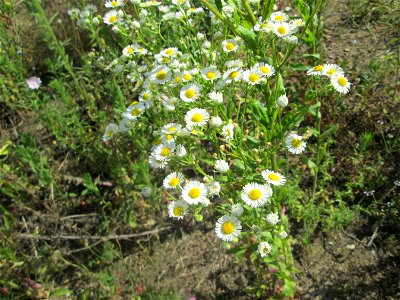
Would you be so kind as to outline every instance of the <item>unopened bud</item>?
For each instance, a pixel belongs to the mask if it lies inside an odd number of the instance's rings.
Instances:
[[[220,149],[221,151],[225,151],[225,145],[220,145]]]

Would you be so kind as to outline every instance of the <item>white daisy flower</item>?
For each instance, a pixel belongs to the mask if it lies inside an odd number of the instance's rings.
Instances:
[[[242,77],[243,70],[239,67],[234,67],[236,68],[231,68],[226,71],[223,75],[223,80],[227,83],[229,83],[233,81],[239,81]]]
[[[135,47],[135,52],[136,52],[140,54],[145,55],[148,53],[148,50],[145,48],[139,45],[137,45],[136,49]]]
[[[166,176],[166,177],[163,182],[163,184],[164,188],[169,189],[175,189],[182,184],[185,179],[182,173],[177,172],[173,172]]]
[[[238,50],[239,46],[238,42],[236,40],[232,39],[227,39],[229,40],[224,40],[222,43],[222,47],[224,52],[233,52]]]
[[[117,23],[121,21],[123,16],[123,12],[120,10],[111,10],[104,15],[103,19],[104,23],[109,24],[107,25],[112,25]]]
[[[277,105],[283,108],[284,106],[285,108],[288,104],[288,99],[286,95],[282,95],[279,97],[278,98],[276,102]]]
[[[152,168],[163,169],[167,166],[168,163],[167,160],[163,159],[160,159],[153,155],[152,154],[149,158],[149,163]]]
[[[306,148],[306,144],[303,140],[303,137],[294,133],[290,133],[287,137],[285,141],[286,147],[288,150],[290,152],[294,154],[298,154],[302,153],[305,149]]]
[[[201,74],[204,79],[208,81],[213,81],[217,79],[222,76],[221,75],[220,72],[215,68],[214,67],[210,67],[203,69],[203,70]]]
[[[120,7],[124,5],[124,2],[120,0],[115,0],[117,1],[106,1],[105,6],[105,7],[110,8]]]
[[[152,81],[153,80],[158,84],[163,84],[171,79],[171,72],[169,68],[165,66],[161,65],[152,71],[151,77],[150,75]]]
[[[324,66],[323,64],[323,69],[322,71],[323,75],[329,76],[330,77],[336,74],[343,74],[343,70],[340,66],[333,64],[325,64]]]
[[[187,211],[188,207],[189,207],[187,203],[181,200],[177,200],[179,201],[174,201],[169,204],[168,209],[169,213],[169,217],[179,219],[183,219]]]
[[[126,117],[125,117],[120,121],[119,125],[119,129],[122,133],[126,133],[127,132],[132,128],[133,128],[134,123],[135,122],[130,119]]]
[[[331,76],[331,83],[335,90],[339,92],[340,93],[346,94],[349,91],[351,84],[348,80],[343,74],[337,73]]]
[[[214,127],[218,127],[222,126],[223,123],[221,118],[218,116],[212,116],[210,120],[210,126]]]
[[[275,70],[273,66],[270,65],[265,63],[258,63],[253,67],[256,68],[264,75],[268,77],[270,77],[274,75],[275,74]]]
[[[315,75],[317,76],[324,75],[323,69],[324,71],[324,66],[322,65],[318,65],[316,66],[315,66],[307,71],[307,75]]]
[[[124,113],[124,117],[126,117],[132,120],[135,120],[145,112],[145,107],[143,103],[137,103],[137,104],[129,106],[126,113]]]
[[[258,247],[258,251],[261,257],[263,258],[270,253],[272,249],[271,245],[267,242],[261,242]]]
[[[252,183],[245,184],[247,185],[243,188],[241,195],[241,199],[248,205],[254,208],[260,207],[264,205],[272,195],[272,189],[268,186],[270,185],[263,185],[256,183],[252,182]]]
[[[194,126],[201,126],[205,125],[208,121],[210,116],[208,112],[205,109],[195,108],[187,112],[185,116],[185,121],[187,125],[188,128],[192,128]]]
[[[195,180],[196,181],[188,181],[186,185],[183,187],[182,192],[182,199],[191,205],[200,203],[204,203],[204,202],[207,197],[207,188],[204,184],[200,182]]]
[[[272,32],[274,29],[274,22],[273,22],[269,20],[264,20],[263,22],[262,18],[259,18],[258,22],[256,24],[253,28],[254,31],[259,31],[263,32],[268,33]]]
[[[159,160],[168,160],[175,150],[175,144],[172,142],[165,144],[161,144],[156,147],[153,151],[152,155],[156,157]]]
[[[201,94],[202,88],[203,87],[199,84],[197,83],[193,83],[191,84],[185,85],[185,86],[181,88],[180,95],[180,97],[183,101],[188,103],[193,102],[199,98]]]
[[[105,142],[111,139],[115,134],[119,132],[119,127],[116,125],[112,123],[106,127],[106,128],[104,133],[102,137],[102,140]]]
[[[226,141],[230,141],[234,136],[234,125],[231,123],[228,124],[223,126],[221,132],[221,133],[223,137]]]
[[[258,84],[263,80],[265,75],[256,68],[252,68],[252,69],[244,71],[242,75],[243,80],[252,85],[254,85]]]
[[[170,123],[168,124],[163,126],[161,130],[161,132],[165,134],[169,134],[172,135],[177,133],[182,129],[182,125],[177,123]]]
[[[286,181],[285,177],[279,173],[268,169],[263,171],[262,170],[262,175],[266,182],[273,185],[283,185]]]
[[[175,48],[167,48],[161,51],[160,53],[162,56],[169,57],[175,57],[177,55],[178,51],[178,49],[174,47]]]
[[[233,206],[232,204],[231,211],[231,215],[235,216],[236,217],[240,217],[242,214],[244,210],[242,206],[239,204],[234,204]]]
[[[184,70],[182,74],[182,81],[185,82],[189,81],[193,79],[193,70]]]
[[[216,224],[215,231],[217,235],[218,238],[224,240],[222,241],[230,242],[232,241],[240,235],[242,227],[240,221],[234,216],[225,215],[219,219]]]
[[[215,164],[214,167],[216,171],[221,173],[225,173],[229,171],[229,164],[224,160],[218,160],[214,162],[216,163]]]
[[[229,69],[230,68],[239,68],[243,67],[243,61],[240,59],[236,59],[238,60],[230,60],[225,62],[224,66]]]
[[[285,239],[288,235],[285,231],[282,231],[278,233],[278,237],[281,239]]]
[[[222,92],[216,92],[214,91],[208,94],[208,95],[212,102],[217,103],[215,104],[219,104],[223,102],[223,96]]]
[[[290,24],[286,22],[280,22],[274,24],[274,28],[273,32],[279,37],[285,37],[290,35],[294,32],[292,32],[292,28]]]
[[[182,145],[178,145],[176,149],[176,155],[179,157],[184,157],[187,153],[187,152],[186,148]]]
[[[280,11],[276,12],[275,12],[270,15],[270,20],[274,22],[283,22],[288,20],[288,15],[282,12],[278,12]]]
[[[209,195],[212,196],[219,195],[220,189],[221,191],[221,187],[219,183],[220,182],[215,181],[211,181],[211,182],[206,183],[207,190]]]
[[[269,213],[265,219],[268,223],[272,225],[276,225],[279,221],[279,217],[278,213]]]

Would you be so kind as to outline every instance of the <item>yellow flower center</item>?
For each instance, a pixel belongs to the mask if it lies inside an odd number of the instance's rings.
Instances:
[[[176,76],[174,82],[177,83],[181,82],[181,77],[180,76]]]
[[[156,139],[153,143],[154,145],[158,145],[161,144],[162,140],[163,139],[160,138]]]
[[[166,78],[167,77],[167,73],[163,70],[162,70],[158,72],[157,71],[156,77],[157,79],[162,80]]]
[[[184,74],[183,78],[186,80],[190,80],[192,78],[191,74]]]
[[[171,134],[167,134],[166,137],[167,140],[169,141],[173,139],[173,136]]]
[[[216,73],[212,71],[210,71],[206,73],[206,77],[211,80],[212,78],[213,80],[216,76]]]
[[[275,18],[276,21],[284,21],[284,17],[280,15],[277,15]]]
[[[143,52],[142,53],[144,52],[144,48],[138,48],[139,52]]]
[[[189,192],[190,193],[188,193],[191,198],[198,198],[201,194],[201,192],[199,188],[195,187],[196,188],[192,188]]]
[[[235,46],[233,43],[229,42],[226,44],[226,49],[228,49],[230,51],[234,50]]]
[[[196,94],[194,89],[189,89],[185,91],[185,96],[190,99],[194,97],[195,95]]]
[[[249,80],[254,83],[255,81],[256,83],[259,79],[259,76],[256,74],[252,74],[249,76]]]
[[[162,57],[162,62],[166,63],[170,61],[170,59],[166,57],[164,57],[163,59]]]
[[[233,71],[229,74],[229,78],[233,79],[237,77],[239,74],[239,72],[237,71]]]
[[[317,65],[319,66],[316,66],[312,69],[315,71],[319,72],[323,70],[323,66],[321,65]]]
[[[173,210],[173,214],[176,216],[182,216],[184,211],[183,207],[179,206],[175,207]]]
[[[262,66],[260,67],[260,71],[266,74],[267,74],[271,71],[270,70],[268,67]]]
[[[191,120],[194,122],[198,123],[202,121],[203,120],[203,116],[199,113],[195,113],[192,117]]]
[[[166,147],[165,147],[161,149],[161,155],[165,157],[166,156],[170,153],[170,148]]]
[[[135,102],[134,100],[131,104],[131,106],[138,104],[139,102],[135,100]]]
[[[287,29],[283,26],[279,26],[277,29],[278,33],[282,34],[280,35],[285,35],[287,33]]]
[[[109,139],[111,137],[113,133],[110,131],[106,133],[106,135]]]
[[[151,1],[151,4],[155,5],[159,3],[156,1]]]
[[[234,224],[231,222],[227,222],[222,225],[222,230],[224,234],[232,234],[234,232],[235,228]]]
[[[118,1],[113,1],[111,2],[112,6],[115,6],[113,7],[117,6],[119,4]]]
[[[141,111],[139,108],[136,108],[131,111],[132,116],[136,116],[135,117],[139,115],[140,115]]]
[[[255,189],[251,190],[248,194],[249,198],[254,201],[255,201],[259,200],[262,194],[260,190],[258,189]]]
[[[171,55],[175,52],[174,51],[173,49],[167,49],[165,52],[166,54]]]
[[[176,129],[176,127],[170,127],[168,130],[168,132],[174,132]]]
[[[268,178],[273,181],[279,181],[279,176],[273,173],[269,173],[271,174],[268,174]]]
[[[328,73],[327,74],[331,76],[332,75],[337,71],[333,68],[332,68],[326,72]]]
[[[143,94],[143,99],[147,100],[148,98],[149,100],[149,95],[150,94],[147,93]]]
[[[339,77],[337,80],[338,84],[343,87],[345,87],[347,83],[347,82],[346,78],[342,77]]]
[[[117,17],[113,15],[113,16],[110,17],[109,20],[110,23],[115,23],[117,21]]]
[[[141,84],[140,80],[139,82],[138,80],[135,84],[136,87],[140,86]]]
[[[135,50],[131,47],[130,46],[127,50],[128,55],[129,54],[132,54],[134,51]]]
[[[180,182],[179,178],[173,177],[175,178],[171,178],[169,181],[169,186],[175,187],[176,186],[180,183]]]
[[[291,143],[293,147],[298,148],[301,146],[301,140],[297,138],[295,138],[291,141],[293,142]]]

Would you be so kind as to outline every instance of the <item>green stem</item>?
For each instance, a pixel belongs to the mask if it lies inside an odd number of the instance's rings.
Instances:
[[[257,20],[252,10],[248,1],[249,0],[241,0],[241,1],[247,12],[247,13],[251,20],[253,27],[257,22]]]

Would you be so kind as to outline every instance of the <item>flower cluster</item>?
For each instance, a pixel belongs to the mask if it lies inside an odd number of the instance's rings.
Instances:
[[[110,56],[104,69],[130,86],[129,103],[123,110],[118,124],[108,124],[102,138],[106,143],[118,133],[134,132],[142,125],[146,123],[148,163],[152,169],[167,173],[161,182],[171,199],[167,212],[171,218],[182,219],[191,213],[200,214],[207,208],[221,214],[214,227],[218,238],[227,243],[234,242],[251,231],[254,225],[273,234],[273,238],[262,235],[257,236],[258,252],[262,258],[272,251],[277,250],[274,240],[281,242],[287,237],[286,228],[280,218],[277,190],[287,182],[285,176],[278,172],[279,167],[272,163],[271,154],[286,148],[291,154],[301,154],[306,148],[305,138],[291,131],[294,126],[276,126],[282,131],[278,136],[272,129],[278,121],[277,115],[284,112],[289,103],[283,85],[281,66],[276,53],[267,57],[255,56],[246,43],[246,39],[238,34],[227,35],[223,22],[213,14],[200,7],[193,6],[194,1],[184,0],[156,1],[104,1],[106,12],[101,18],[92,16],[98,10],[92,6],[69,12],[81,25],[106,27],[119,37],[121,48]],[[305,24],[303,19],[276,10],[266,18],[260,17],[256,25],[247,31],[260,37],[260,41],[266,45],[272,40],[275,46],[268,46],[269,53],[279,48],[284,53],[298,41],[296,34]],[[345,87],[350,85],[339,67],[327,66],[315,67],[307,74],[328,76],[343,88],[342,81],[346,80]],[[239,14],[236,10],[241,8],[221,0],[223,17],[232,19]],[[211,21],[212,27],[203,25],[206,17]],[[159,40],[153,41],[150,35],[155,35]],[[257,7],[259,1],[249,1]],[[257,16],[264,14],[255,10]]]
[[[345,94],[349,91],[351,84],[348,80],[344,73],[343,69],[339,66],[334,64],[325,64],[323,65],[319,65],[315,66],[307,71],[307,75],[320,76],[326,76],[330,78],[330,82],[333,87],[337,92]]]

